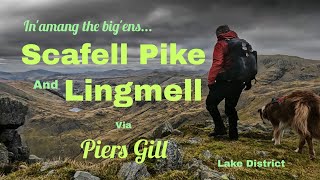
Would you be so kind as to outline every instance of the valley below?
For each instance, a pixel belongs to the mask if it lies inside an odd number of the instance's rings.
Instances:
[[[139,179],[143,178],[156,179],[279,179],[313,179],[320,176],[320,156],[314,161],[309,160],[307,150],[302,154],[298,154],[292,151],[298,146],[298,137],[291,131],[286,132],[281,146],[274,146],[271,140],[272,127],[263,125],[257,110],[270,101],[274,97],[281,97],[296,90],[310,90],[320,95],[320,62],[296,57],[280,55],[259,56],[259,72],[251,90],[243,92],[238,104],[240,140],[236,142],[212,139],[206,135],[213,130],[213,122],[205,107],[205,100],[209,90],[206,83],[207,75],[202,71],[174,71],[154,70],[118,71],[94,73],[66,74],[51,72],[42,70],[22,73],[0,73],[0,99],[8,98],[12,101],[20,102],[28,108],[24,124],[18,128],[23,144],[29,148],[30,154],[40,157],[45,161],[53,162],[57,161],[61,164],[42,171],[43,162],[34,163],[12,173],[5,173],[0,179],[70,179],[78,171],[86,171],[102,179]],[[118,108],[110,101],[70,102],[65,102],[65,80],[72,79],[74,83],[73,92],[82,96],[85,92],[84,78],[91,78],[94,85],[110,84],[112,87],[129,82],[136,84],[159,84],[162,88],[171,84],[176,84],[184,88],[185,79],[201,79],[201,101],[189,102],[183,100],[172,102],[166,100],[134,101],[132,107]],[[135,158],[131,155],[126,159],[112,159],[102,160],[89,156],[87,160],[82,159],[83,151],[80,147],[81,142],[87,139],[101,140],[103,144],[116,145],[126,145],[130,148],[140,138],[151,139],[164,139],[170,141],[169,146],[169,160],[165,161],[151,160],[141,165],[132,164]],[[225,168],[218,168],[218,161],[242,161],[255,159],[262,161],[266,159],[285,160],[286,166],[282,168],[249,168],[245,167]],[[37,90],[33,89],[34,80],[48,81],[59,80],[59,90]],[[320,152],[320,142],[315,141],[315,152]],[[225,120],[223,101],[220,106],[222,115]],[[130,171],[133,177],[120,171]],[[120,122],[124,122],[123,127],[116,124]],[[200,90],[192,88],[192,93]],[[129,170],[139,169],[135,173]],[[129,94],[134,100],[134,93]]]

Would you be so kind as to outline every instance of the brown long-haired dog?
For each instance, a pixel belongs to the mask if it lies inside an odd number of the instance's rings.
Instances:
[[[314,93],[310,91],[295,91],[289,95],[278,99],[274,99],[269,103],[265,106],[258,110],[260,112],[260,116],[264,123],[271,123],[274,130],[273,134],[275,142],[275,145],[280,144],[280,140],[282,132],[285,128],[290,127],[296,131],[300,136],[300,140],[299,145],[296,152],[302,153],[303,147],[307,141],[309,148],[309,154],[311,159],[315,159],[315,153],[312,140],[313,138],[320,139],[320,97]]]

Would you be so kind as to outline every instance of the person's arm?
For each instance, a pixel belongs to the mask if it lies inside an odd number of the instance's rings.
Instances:
[[[214,48],[213,54],[213,58],[212,65],[208,74],[208,85],[210,85],[214,84],[215,81],[217,76],[222,69],[223,68],[224,58],[225,47],[226,47],[221,41],[217,43],[216,44]]]

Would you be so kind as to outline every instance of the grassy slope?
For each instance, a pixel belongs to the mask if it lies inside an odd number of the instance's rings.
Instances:
[[[215,140],[206,136],[212,130],[198,125],[187,125],[180,128],[181,131],[185,133],[184,136],[174,136],[172,135],[166,138],[173,138],[181,144],[185,163],[194,158],[202,159],[206,165],[213,169],[234,175],[238,179],[278,179],[282,180],[293,179],[295,174],[300,179],[317,179],[320,175],[320,161],[318,157],[315,161],[310,161],[308,157],[307,148],[302,155],[294,152],[297,145],[297,137],[286,134],[280,146],[274,146],[271,140],[271,134],[252,133],[248,134],[241,134],[240,140],[236,142],[232,142],[225,140]],[[31,166],[26,169],[21,170],[2,178],[11,180],[18,179],[70,179],[76,170],[84,170],[89,172],[104,179],[117,179],[116,174],[120,167],[121,161],[117,160],[99,163],[92,163],[67,160],[63,166],[55,169],[56,171],[53,175],[47,176],[48,171],[41,173],[39,170],[41,166],[37,164]],[[208,150],[214,155],[218,155],[226,159],[243,161],[247,159],[265,160],[286,160],[286,168],[248,168],[244,167],[240,168],[217,168],[217,161],[213,158],[207,160],[201,155],[204,150]],[[191,173],[185,170],[177,170],[158,175],[153,175],[152,179],[187,179],[191,177]],[[201,144],[190,144],[187,140],[192,137],[201,137]],[[270,153],[265,157],[262,157],[255,152],[257,151],[266,151]],[[320,144],[315,141],[315,150],[320,151]],[[131,155],[129,159],[134,159]]]
[[[239,168],[217,168],[217,162],[213,159],[204,162],[212,168],[221,171],[232,174],[239,179],[293,179],[292,175],[296,175],[303,179],[316,179],[320,174],[319,167],[320,169],[320,160],[310,161],[309,159],[307,147],[302,155],[294,152],[297,146],[297,137],[288,137],[289,135],[285,136],[280,146],[274,146],[271,140],[271,134],[256,134],[252,133],[248,134],[241,134],[240,140],[236,142],[224,141],[215,140],[207,137],[208,129],[194,128],[188,128],[190,133],[190,137],[195,135],[199,136],[203,139],[202,143],[195,148],[194,145],[185,145],[186,159],[197,157],[202,158],[201,153],[205,150],[209,150],[212,154],[224,157],[228,157],[228,159],[243,161],[247,159],[265,160],[286,160],[286,168],[245,168],[247,167]],[[262,157],[255,152],[257,151],[266,151],[270,153],[266,157]],[[318,152],[320,150],[320,146],[318,142],[315,142],[315,148]]]

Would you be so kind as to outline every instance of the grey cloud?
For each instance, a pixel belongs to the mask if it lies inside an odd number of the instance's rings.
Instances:
[[[0,56],[20,56],[22,46],[28,43],[37,43],[44,49],[53,47],[59,49],[70,47],[78,47],[87,42],[92,42],[95,47],[108,47],[111,42],[127,42],[130,48],[129,55],[133,58],[138,58],[138,44],[145,43],[176,42],[182,47],[191,48],[203,48],[206,52],[209,60],[213,46],[216,40],[214,33],[216,27],[221,24],[229,24],[240,36],[249,40],[257,49],[260,54],[289,54],[314,59],[320,59],[320,55],[317,49],[320,45],[319,23],[316,23],[320,16],[320,2],[308,0],[227,0],[187,0],[134,0],[93,0],[89,1],[81,0],[74,1],[68,0],[59,1],[47,0],[40,3],[34,0],[28,0],[19,6],[15,5],[16,1],[5,0],[0,11]],[[129,23],[141,23],[143,27],[149,27],[154,30],[150,33],[126,33],[122,32],[117,36],[107,33],[100,32],[96,33],[81,33],[76,36],[66,33],[29,33],[23,32],[23,23],[26,19],[39,20],[43,23],[80,23],[87,20],[98,23],[107,20],[117,21],[122,20]],[[2,8],[6,6],[11,8]]]

